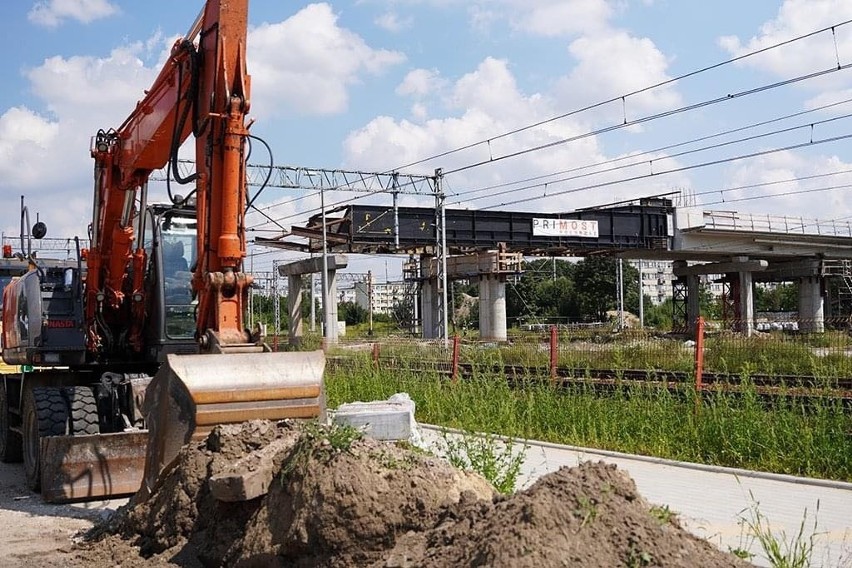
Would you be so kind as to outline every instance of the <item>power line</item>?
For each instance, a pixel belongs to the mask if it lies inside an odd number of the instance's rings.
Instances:
[[[563,175],[585,170],[598,166],[602,166],[636,159],[643,156],[650,155],[712,139],[752,129],[831,108],[852,102],[852,97],[843,100],[798,112],[707,135],[639,152],[619,157],[580,166],[547,174],[540,175],[504,183],[489,185],[453,194],[454,196],[469,195],[541,180],[559,175]],[[564,180],[550,180],[546,183],[557,183]],[[520,190],[535,186],[525,186],[516,189]]]
[[[710,145],[661,157],[655,160],[637,162],[623,166],[614,167],[549,181],[543,184],[535,184],[491,193],[486,195],[454,202],[453,204],[460,204],[512,193],[518,191],[542,187],[546,188],[550,185],[616,171],[647,165],[653,167],[654,162],[660,162],[673,159],[687,155],[721,148],[726,146],[791,132],[842,119],[849,118],[852,114],[848,114],[811,123],[777,130],[752,136]]]
[[[710,105],[818,77],[849,68],[851,65],[841,65],[838,60],[837,66],[804,75],[690,105],[676,109],[630,121],[625,120],[622,124],[612,126],[542,145],[471,164],[445,172],[446,175],[548,148],[580,139],[635,125]],[[392,171],[406,168],[441,157],[445,156],[515,134],[573,115],[589,110],[681,80],[786,45],[829,31],[834,32],[836,28],[852,23],[852,20],[846,20],[835,25],[824,28],[736,57],[732,58],[620,96],[500,134],[495,136],[401,166]],[[315,208],[304,212],[277,218],[275,222],[317,211]],[[329,207],[335,207],[355,201],[362,197],[356,197],[332,203]],[[280,204],[269,206],[271,208],[309,197],[301,196]],[[263,223],[251,227],[262,226]],[[335,189],[342,190],[342,186]],[[385,192],[377,191],[373,194]]]
[[[622,128],[633,126],[662,118],[708,106],[722,102],[776,88],[797,82],[818,77],[827,74],[850,68],[852,64],[832,68],[803,75],[777,82],[764,85],[725,96],[703,101],[668,111],[651,115],[632,121],[610,126],[571,137],[519,151],[486,161],[482,161],[445,172],[445,175],[455,173],[476,167],[496,162],[507,158],[516,157],[525,154],[549,148],[554,146],[613,131]],[[296,214],[292,214],[277,218],[273,220],[276,224],[287,219],[318,211],[318,207]],[[362,198],[362,196],[342,200],[332,203],[329,207],[334,208],[355,201]],[[591,175],[604,172],[594,172],[566,179],[556,180],[548,183],[554,183]],[[834,118],[813,123],[809,125],[803,125],[794,128],[804,128],[838,119]],[[762,123],[757,123],[755,127],[769,123],[783,120],[783,117]],[[298,198],[294,198],[283,203],[281,205],[305,198],[308,196],[303,196]],[[513,191],[520,189],[528,189],[531,187],[539,187],[543,184],[537,184],[532,186],[514,189]],[[788,116],[793,117],[812,111],[804,111],[801,113],[795,113]],[[501,195],[510,192],[508,190],[487,196]],[[686,152],[661,159],[666,159],[692,152]],[[742,127],[738,129],[733,129],[731,132],[747,129],[750,127]],[[266,223],[253,224],[251,228],[261,226]],[[843,103],[834,103],[829,105],[825,105],[826,108]],[[697,139],[683,144],[694,143],[702,139]],[[384,191],[376,191],[368,195],[374,195]],[[779,130],[774,133],[784,132],[784,130]],[[627,167],[632,167],[638,164],[632,164]],[[618,168],[603,171],[612,171]],[[842,118],[849,116],[845,114]],[[715,137],[723,134],[713,135]],[[725,144],[721,144],[716,146],[717,147]]]
[[[540,121],[502,133],[498,135],[436,154],[401,166],[395,169],[404,169],[479,146],[553,122],[616,102],[623,101],[629,97],[644,93],[666,85],[752,57],[829,31],[834,34],[836,29],[852,23],[852,18],[834,25],[819,29],[763,48],[674,77],[643,88]],[[837,67],[841,65],[838,60]]]
[[[484,207],[481,210],[492,209],[496,207],[518,204],[556,196],[609,186],[617,184],[646,179],[672,173],[676,173],[750,158],[762,156],[784,151],[794,150],[810,146],[820,145],[826,143],[835,142],[852,138],[852,133],[838,136],[787,146],[704,162],[672,169],[605,182],[559,191],[546,195],[525,198]]]
[[[852,64],[848,64],[840,67],[833,67],[769,84],[685,106],[614,125],[540,145],[494,157],[446,171],[445,175],[456,173],[509,159],[598,135],[638,125],[655,120],[672,116],[697,109],[747,96],[810,79],[816,78],[850,68]]]

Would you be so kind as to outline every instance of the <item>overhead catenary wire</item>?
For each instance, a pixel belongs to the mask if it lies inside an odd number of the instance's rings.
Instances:
[[[852,18],[835,24],[787,39],[754,51],[750,52],[676,76],[642,88],[595,103],[505,132],[494,136],[448,150],[399,166],[398,170],[418,165],[470,149],[550,123],[613,103],[625,100],[626,98],[641,94],[718,68],[738,62],[784,46],[792,44],[814,36],[828,32],[835,34],[837,29],[852,23]],[[841,65],[838,54],[836,65],[839,71]]]
[[[738,139],[715,144],[681,152],[663,156],[655,159],[643,161],[637,161],[626,165],[604,169],[549,181],[545,183],[534,184],[491,193],[486,195],[453,202],[453,204],[465,203],[512,193],[519,191],[544,187],[597,175],[649,165],[696,153],[717,149],[741,143],[804,129],[811,129],[815,126],[825,124],[852,117],[852,113],[836,117],[768,132]]]
[[[796,82],[821,76],[825,74],[852,67],[852,63],[839,69],[834,68],[801,75],[790,79],[761,86],[731,94],[724,97],[717,97],[661,113],[650,115],[625,124],[626,126],[631,126],[679,113],[697,109],[729,100],[790,84]],[[505,155],[504,157],[512,157],[533,151],[539,151],[553,146],[612,131],[619,128],[624,128],[625,123],[591,131],[568,138]],[[334,202],[328,205],[329,209],[381,193],[386,193],[388,190],[377,190],[377,191]],[[274,222],[279,222],[319,211],[318,207],[310,210],[275,218]],[[492,163],[498,159],[475,163],[448,171],[445,175],[458,172],[488,163]],[[754,124],[756,127],[783,119],[779,118]],[[308,197],[308,195],[291,199],[281,204],[290,203]],[[798,116],[808,111],[788,115],[792,117]],[[741,127],[730,132],[741,131],[749,127]],[[251,228],[262,226],[264,223],[251,225]],[[840,103],[833,103],[824,107],[828,108]],[[797,128],[805,128],[811,125],[802,125]],[[702,137],[690,143],[707,138]],[[336,191],[336,189],[330,189],[329,191]],[[488,196],[493,197],[494,193]],[[479,188],[483,190],[487,188]]]
[[[729,161],[762,155],[768,153],[801,147],[813,144],[819,144],[847,138],[849,137],[847,136],[834,137],[836,138],[813,141],[808,144],[790,146],[783,148],[776,149],[765,152],[761,152],[749,154],[745,154],[721,160],[698,164],[683,168],[661,172],[658,172],[652,175],[662,175],[666,173],[672,173],[675,171],[681,171],[698,167],[705,167],[717,163],[723,163]],[[827,73],[844,69],[850,66],[841,66],[838,59],[838,65],[836,69],[828,70],[824,70],[809,74],[785,81],[778,82],[764,87],[763,89],[759,88],[752,92],[760,92],[760,91],[785,85],[801,80],[805,80],[817,77]],[[558,141],[546,145],[542,145],[538,147],[525,149],[519,153],[509,154],[502,156],[498,156],[498,160],[514,157],[514,155],[521,155],[524,153],[528,153],[543,150],[557,144],[565,143],[569,140],[564,141]],[[329,206],[335,207],[356,201],[379,193],[384,193],[381,191],[376,191],[376,192],[369,194],[343,200],[333,203]],[[317,209],[311,209],[313,210],[304,211],[297,214],[288,215],[274,220],[270,219],[267,215],[263,215],[277,224],[279,223],[276,222],[291,218],[304,215],[313,212],[317,211]],[[487,139],[487,141],[490,141],[522,131],[548,122],[550,121],[543,121],[533,125],[529,125],[522,129],[518,129],[500,136]],[[469,164],[463,168],[461,168],[454,170],[448,170],[448,173],[452,173],[475,167],[478,165],[484,165],[493,161],[494,160],[489,160],[480,164],[475,163],[473,164]],[[666,113],[659,113],[659,116],[653,115],[644,119],[638,119],[647,121],[668,116]],[[782,43],[758,51],[753,53],[759,53],[768,49],[796,41],[797,37]],[[702,72],[703,70],[699,70],[668,81],[662,84],[670,82]],[[715,102],[721,102],[724,100],[730,100],[728,96],[714,100],[716,101],[705,101],[705,106],[708,104],[715,104]],[[313,196],[312,193],[289,200],[293,202],[308,198]],[[577,112],[582,112],[583,108],[579,111],[575,111],[571,113],[567,113],[558,117],[554,117],[554,120],[568,116]],[[561,194],[576,191],[573,189],[565,192],[561,191],[554,193],[550,193],[549,197]],[[655,87],[653,86],[625,95],[628,96],[648,90]],[[818,30],[817,32],[813,32],[800,37],[799,39],[810,36],[825,30]],[[521,200],[500,204],[500,206],[513,204],[524,201],[526,200]],[[698,107],[701,103],[697,103],[696,105],[689,105],[693,108],[685,107],[688,111]],[[276,204],[263,209],[271,209],[283,205],[284,203],[280,204]],[[708,70],[725,64],[725,62],[709,67],[704,70]],[[266,224],[265,222],[258,225],[253,225],[252,228],[258,230],[264,230],[255,228],[260,227]],[[589,108],[593,108],[612,101],[605,101],[605,102],[590,106]],[[586,134],[586,136],[591,136],[602,133],[604,133],[596,131],[591,133]],[[399,169],[416,165],[416,163],[412,163],[401,167]],[[803,113],[796,113],[789,117],[797,116],[806,112],[813,112],[811,111],[803,111]],[[765,121],[765,123],[778,121],[784,118],[780,118],[769,121]],[[733,130],[736,131],[740,131],[751,127],[741,127],[743,128]],[[613,129],[623,127],[624,125],[616,126],[608,128]],[[844,25],[850,23],[847,21],[838,25]],[[734,61],[741,58],[735,58],[729,61]],[[623,158],[630,160],[631,156]],[[460,148],[455,151],[459,151],[465,148]],[[531,200],[540,199],[541,197],[531,199]],[[629,181],[633,178],[629,178],[625,181]],[[664,149],[668,149],[671,147],[664,147]],[[631,166],[635,166],[637,164],[631,164]],[[340,190],[345,190],[341,186]],[[752,54],[746,54],[747,57]],[[834,103],[838,105],[843,103]],[[599,174],[604,172],[595,172]],[[330,192],[335,190],[326,190]],[[278,251],[269,251],[273,253]],[[635,155],[631,158],[635,159]],[[587,166],[591,168],[595,166]],[[555,174],[547,174],[551,176]],[[649,176],[641,176],[645,178]],[[611,184],[603,184],[607,186]],[[761,197],[753,197],[756,199]],[[701,138],[706,140],[706,137]],[[468,146],[473,148],[473,145]],[[687,112],[684,110],[680,112]],[[796,128],[803,128],[801,126]],[[494,208],[493,207],[486,207],[488,208]],[[633,124],[637,124],[635,121]],[[726,143],[727,145],[731,143]]]
[[[822,111],[845,104],[852,103],[852,97],[842,100],[793,113],[706,135],[679,142],[657,147],[652,149],[634,153],[554,172],[496,184],[492,184],[464,191],[463,195],[469,195],[519,185],[585,170],[599,166],[603,166],[630,160],[634,160],[643,156],[651,155],[670,150],[760,127],[813,113]],[[459,193],[447,193],[455,197],[463,194]],[[560,180],[551,180],[547,183],[555,183]]]
[[[701,163],[624,178],[554,192],[547,195],[527,197],[483,207],[482,210],[492,209],[496,207],[526,203],[556,196],[605,187],[612,185],[656,177],[663,175],[728,163],[744,159],[768,155],[779,152],[800,149],[806,147],[813,146],[845,140],[852,138],[852,133],[822,139],[814,140],[803,143],[796,144],[729,157],[706,161]]]

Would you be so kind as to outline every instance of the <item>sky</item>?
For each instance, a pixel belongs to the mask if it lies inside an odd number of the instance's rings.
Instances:
[[[252,83],[252,133],[268,142],[276,165],[382,172],[396,170],[429,176],[441,167],[448,206],[552,213],[676,191],[681,204],[753,214],[833,219],[846,223],[852,214],[852,121],[852,39],[852,3],[847,0],[439,0],[363,0],[311,3],[299,1],[250,0],[247,54]],[[97,130],[119,126],[157,74],[175,40],[187,31],[204,3],[199,0],[16,0],[5,5],[0,31],[5,57],[0,60],[0,196],[5,204],[0,225],[8,236],[18,234],[20,196],[25,195],[30,212],[48,224],[50,236],[84,235],[91,216],[92,165],[88,144]],[[254,211],[248,214],[249,237],[269,236],[318,212],[317,195],[268,187],[255,203],[277,226]],[[251,267],[269,271],[273,260],[295,260],[301,255],[252,247]],[[389,261],[354,257],[349,264],[357,272]],[[431,206],[430,197],[404,196],[401,204]],[[354,198],[355,194],[328,192],[326,204]],[[258,145],[250,162],[267,165],[270,159]],[[363,203],[391,203],[385,195],[363,198]],[[164,195],[163,183],[151,182],[152,195]],[[392,273],[398,273],[399,258],[390,260]]]

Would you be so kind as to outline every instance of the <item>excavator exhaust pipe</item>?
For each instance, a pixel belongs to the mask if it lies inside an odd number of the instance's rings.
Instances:
[[[143,500],[153,490],[162,471],[170,466],[182,446],[195,438],[203,437],[217,424],[237,423],[255,419],[279,420],[289,418],[310,418],[323,417],[325,410],[323,379],[325,357],[322,351],[279,353],[236,353],[189,355],[169,355],[147,389],[144,408],[148,430],[148,441],[144,475],[140,495]]]

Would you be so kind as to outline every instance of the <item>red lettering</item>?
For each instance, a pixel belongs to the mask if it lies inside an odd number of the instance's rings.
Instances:
[[[45,323],[47,328],[56,329],[69,329],[75,327],[75,320],[49,320]]]

